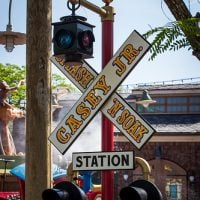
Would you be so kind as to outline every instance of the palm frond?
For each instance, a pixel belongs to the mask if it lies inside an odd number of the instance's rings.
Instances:
[[[179,21],[171,22],[162,27],[157,27],[150,30],[144,34],[143,35],[144,38],[149,38],[154,36],[154,38],[151,44],[150,54],[151,53],[149,60],[153,60],[158,55],[167,51],[176,51],[182,48],[186,48],[191,49],[191,46],[186,36],[185,37],[185,33],[191,37],[200,37],[200,30],[197,24],[200,19],[198,18],[190,18]],[[195,48],[199,48],[199,45],[198,47]]]

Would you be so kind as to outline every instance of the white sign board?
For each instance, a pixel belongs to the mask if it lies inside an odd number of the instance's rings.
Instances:
[[[72,156],[73,169],[74,171],[79,170],[107,170],[134,169],[134,152],[132,151],[129,151],[125,152],[98,152],[78,153],[73,153]]]
[[[49,139],[63,155],[96,114],[106,102],[119,85],[132,70],[147,51],[150,45],[134,30],[125,42],[122,46],[108,63],[103,70],[89,86],[79,100],[75,104],[71,110],[58,125],[55,129],[50,135]],[[117,111],[114,107],[110,107],[111,115],[115,115]],[[140,134],[140,131],[137,133],[138,128],[143,124],[136,124],[136,135]]]
[[[147,122],[117,93],[113,93],[106,103],[101,109],[103,113],[134,145],[139,149],[148,141],[155,131],[153,127]],[[84,61],[82,65],[78,65],[71,67],[65,64],[65,58],[60,56],[59,57],[51,56],[51,60],[66,77],[71,81],[79,88],[81,92],[85,91],[96,77],[97,73],[88,63]],[[120,116],[124,116],[120,123]]]

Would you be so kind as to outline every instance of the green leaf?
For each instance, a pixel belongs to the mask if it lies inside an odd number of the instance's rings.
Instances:
[[[188,50],[192,48],[183,31],[185,32],[192,37],[196,36],[200,37],[200,30],[197,24],[200,20],[199,18],[189,18],[179,21],[171,22],[162,27],[156,27],[148,31],[144,34],[143,35],[145,39],[147,39],[151,37],[154,37],[151,43],[151,47],[150,52],[151,54],[149,60],[153,60],[157,56],[167,51],[172,51],[170,50],[176,51],[182,48],[188,48]],[[196,48],[200,48],[200,44],[198,42],[199,46]]]

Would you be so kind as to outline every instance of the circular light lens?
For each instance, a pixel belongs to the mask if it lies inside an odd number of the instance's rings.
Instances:
[[[74,34],[73,36],[72,32],[65,30],[61,30],[58,32],[57,33],[54,38],[55,41],[60,48],[66,49],[70,48],[73,44],[74,40]]]
[[[88,34],[86,33],[88,32],[84,32],[83,34],[82,41],[83,46],[88,47],[90,44],[90,38]]]
[[[79,37],[79,43],[81,47],[87,49],[91,48],[94,41],[94,36],[92,32],[88,30],[89,31],[86,31],[80,32]]]

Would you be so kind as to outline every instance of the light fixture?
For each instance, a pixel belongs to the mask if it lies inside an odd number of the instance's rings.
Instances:
[[[150,105],[148,104],[157,103],[155,102],[157,101],[153,100],[152,99],[148,93],[148,91],[146,90],[144,90],[141,98],[139,101],[136,101],[136,104],[140,104],[144,106],[146,108]]]
[[[192,182],[194,182],[195,177],[192,175],[189,176],[189,181]]]
[[[136,103],[137,99],[137,97],[135,95],[131,94],[130,95],[126,97],[126,101],[129,103],[133,103],[131,102]]]
[[[12,31],[11,18],[11,12],[12,0],[10,0],[9,5],[8,23],[6,29],[6,31],[0,32],[0,44],[5,45],[5,48],[7,52],[12,52],[14,48],[15,45],[22,45],[26,43],[26,34],[18,32],[14,32]]]
[[[126,182],[128,179],[128,174],[123,174],[123,177]]]

